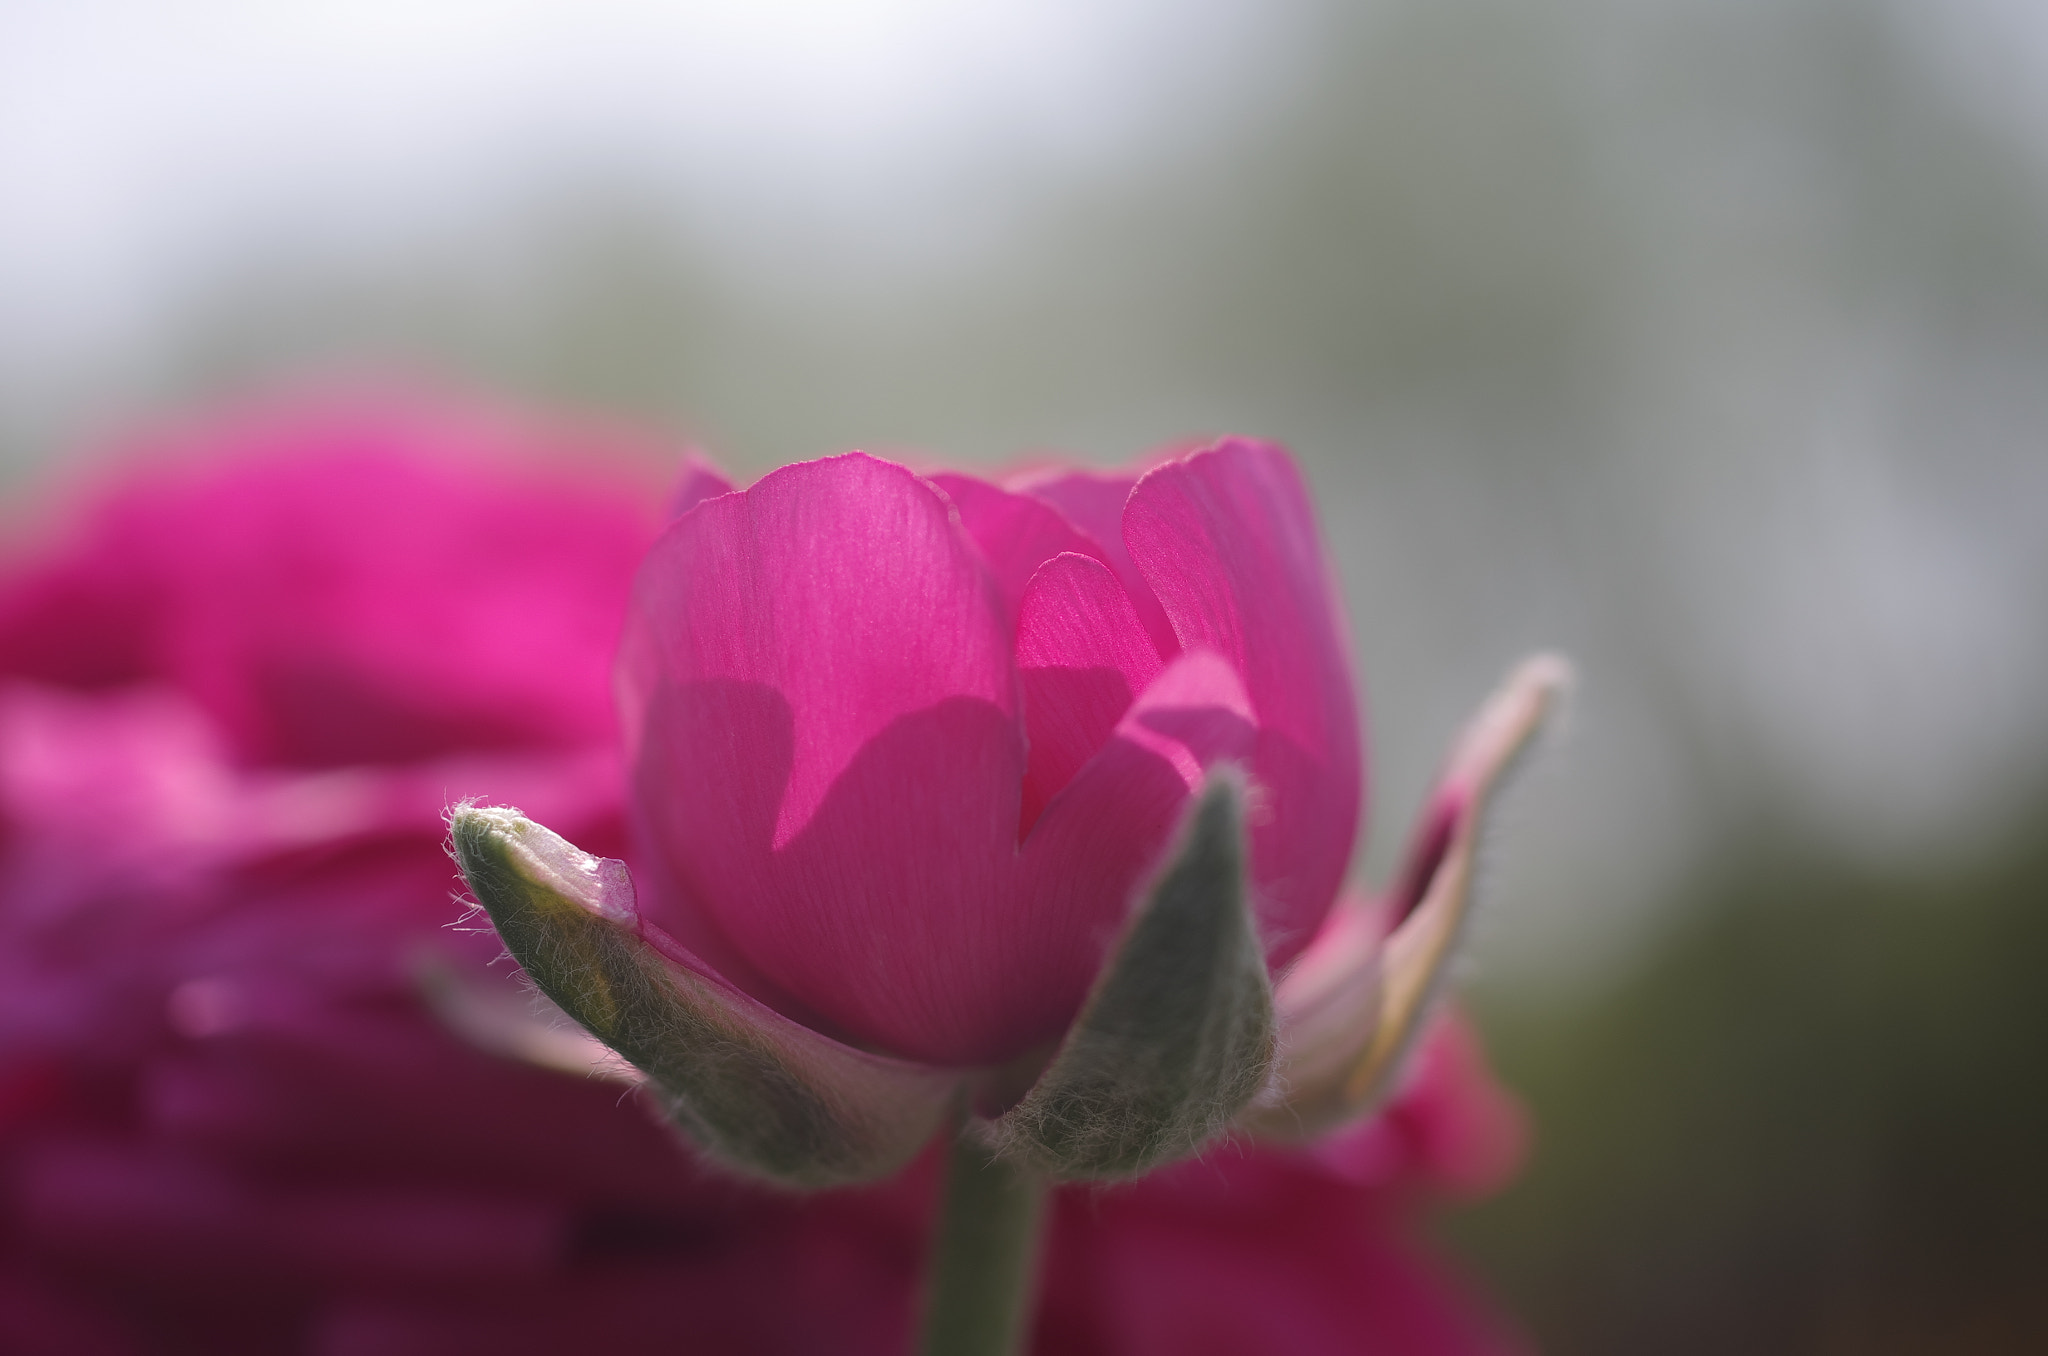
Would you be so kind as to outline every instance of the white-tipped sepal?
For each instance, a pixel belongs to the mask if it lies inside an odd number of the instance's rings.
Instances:
[[[952,1108],[960,1080],[955,1074],[856,1050],[784,1017],[704,970],[678,961],[673,944],[657,948],[636,912],[630,874],[623,862],[593,857],[512,810],[462,806],[450,815],[451,840],[463,875],[512,955],[548,998],[647,1077],[646,1086],[667,1116],[712,1156],[734,1167],[789,1186],[820,1187],[884,1177],[901,1167],[932,1137]]]

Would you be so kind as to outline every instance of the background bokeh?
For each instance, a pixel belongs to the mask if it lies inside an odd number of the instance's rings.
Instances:
[[[986,0],[263,4],[248,0],[0,2],[0,465],[10,503],[147,417],[309,382],[419,380],[634,416],[698,440],[742,472],[857,445],[981,461],[1048,448],[1108,462],[1184,435],[1235,430],[1285,439],[1307,465],[1346,584],[1374,734],[1369,878],[1383,874],[1447,738],[1512,658],[1541,644],[1569,651],[1583,674],[1571,720],[1506,806],[1467,990],[1540,1123],[1539,1155],[1521,1187],[1457,1222],[1453,1237],[1554,1352],[2015,1352],[2048,1349],[2048,855],[2048,10],[2021,0]]]

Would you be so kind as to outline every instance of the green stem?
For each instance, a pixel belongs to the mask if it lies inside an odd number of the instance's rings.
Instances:
[[[1045,1180],[1032,1170],[992,1157],[963,1125],[951,1149],[940,1225],[931,1268],[921,1356],[1012,1356],[1023,1349],[1036,1286],[1037,1259],[1045,1193]]]

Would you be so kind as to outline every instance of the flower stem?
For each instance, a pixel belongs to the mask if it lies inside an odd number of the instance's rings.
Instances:
[[[939,1231],[931,1266],[921,1356],[1012,1356],[1023,1349],[1035,1292],[1040,1230],[1046,1189],[1044,1179],[1032,1170],[991,1156],[964,1125],[951,1148]]]

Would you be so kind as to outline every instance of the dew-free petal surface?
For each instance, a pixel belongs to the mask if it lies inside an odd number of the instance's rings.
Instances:
[[[645,827],[677,889],[668,906],[708,920],[765,980],[850,1038],[914,1058],[945,1062],[982,1057],[1004,1044],[1015,993],[1034,984],[1036,956],[1020,945],[1002,904],[1025,761],[1007,618],[981,558],[933,489],[904,469],[859,454],[783,468],[741,494],[707,502],[668,529],[638,578],[620,682]],[[656,900],[648,916],[666,927]]]
[[[1243,688],[1234,671],[1214,654],[1196,652],[1179,657],[1151,684],[1119,722],[1114,735],[1046,809],[1023,846],[1017,887],[1025,916],[1041,947],[1060,958],[1038,998],[1042,1037],[1057,1037],[1079,1006],[1148,876],[1159,866],[1171,837],[1211,766],[1222,760],[1245,761],[1253,751],[1255,734]]]
[[[1216,650],[1242,674],[1260,730],[1251,772],[1269,801],[1253,832],[1254,873],[1271,963],[1282,966],[1308,943],[1335,895],[1348,863],[1362,805],[1361,734],[1345,637],[1307,493],[1291,460],[1277,446],[1230,439],[1206,451],[1153,469],[1133,489],[1123,520],[1125,541],[1185,647]]]
[[[1157,652],[1122,587],[1104,564],[1090,556],[1064,552],[1040,565],[1025,591],[1018,619],[1016,659],[1023,691],[1029,746],[1029,768],[1024,789],[1020,836],[1028,832],[1047,803],[1106,742],[1136,694],[1144,689],[1162,668]]]
[[[1029,495],[1015,493],[963,473],[945,472],[928,477],[954,504],[964,530],[980,549],[1012,618],[1016,617],[1029,581],[1043,564],[1064,552],[1102,558],[1102,549],[1053,507]]]
[[[1136,472],[1065,470],[1052,472],[1038,472],[1021,478],[1011,487],[1050,504],[1092,540],[1125,589],[1145,629],[1163,658],[1170,658],[1182,648],[1171,623],[1147,579],[1133,559],[1124,539],[1123,517],[1128,498],[1139,477]]]

